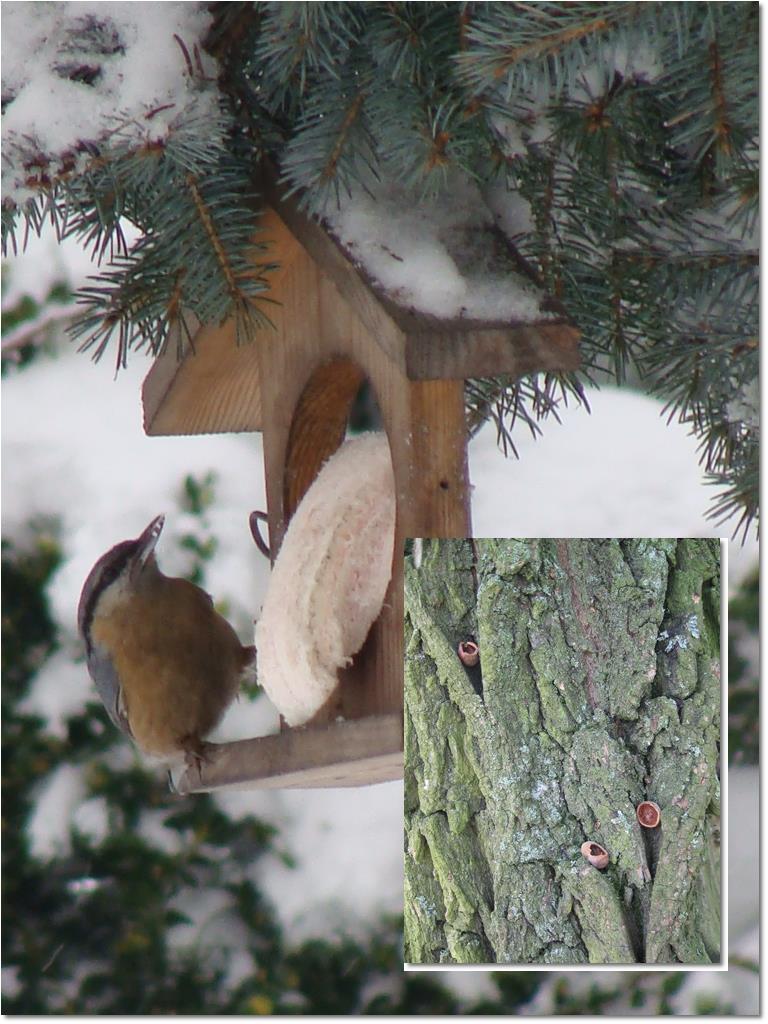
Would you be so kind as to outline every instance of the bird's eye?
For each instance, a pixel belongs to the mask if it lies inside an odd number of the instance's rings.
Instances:
[[[120,575],[124,566],[123,563],[113,563],[105,567],[102,577],[102,587],[104,588],[108,586],[117,579]]]

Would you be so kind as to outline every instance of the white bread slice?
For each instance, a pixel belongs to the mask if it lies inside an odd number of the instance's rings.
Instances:
[[[273,569],[265,602],[255,632],[259,682],[289,725],[298,726],[308,721],[328,699],[338,684],[337,672],[362,646],[370,628],[380,612],[391,575],[396,514],[394,480],[388,441],[383,433],[369,433],[344,443],[323,467],[292,517]]]

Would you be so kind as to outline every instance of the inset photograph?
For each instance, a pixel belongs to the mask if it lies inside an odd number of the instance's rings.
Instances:
[[[720,762],[721,700],[720,603],[722,547],[717,539],[415,539],[406,545],[404,624],[405,720],[405,960],[407,965],[718,965],[721,960]]]

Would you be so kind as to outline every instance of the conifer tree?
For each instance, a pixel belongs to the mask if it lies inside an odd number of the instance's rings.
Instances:
[[[133,346],[163,347],[171,320],[190,310],[205,322],[235,315],[242,338],[269,327],[269,308],[263,300],[271,269],[269,246],[258,234],[258,169],[266,158],[315,215],[376,178],[399,181],[418,198],[443,195],[454,175],[464,176],[527,203],[528,223],[512,240],[544,286],[559,299],[582,332],[582,377],[467,382],[470,422],[495,414],[504,435],[518,417],[535,430],[539,417],[556,410],[559,393],[580,395],[583,376],[623,381],[628,374],[666,401],[669,415],[690,424],[700,441],[702,462],[711,481],[726,485],[712,512],[724,517],[738,511],[745,530],[758,509],[757,213],[758,5],[754,3],[248,3],[179,4],[201,11],[199,38],[175,36],[184,85],[171,103],[115,115],[59,150],[18,128],[7,133],[2,235],[7,246],[51,219],[62,237],[76,235],[106,258],[97,281],[86,289],[76,337],[98,356],[115,340],[119,364]],[[128,45],[124,24],[107,10],[97,16],[60,13],[62,41],[52,60],[51,75],[94,95]],[[3,110],[11,117],[23,84],[10,78],[3,86]],[[132,247],[122,245],[121,217],[132,221],[143,233]]]

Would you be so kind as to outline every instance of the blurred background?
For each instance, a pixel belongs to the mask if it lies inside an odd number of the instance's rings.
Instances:
[[[136,535],[161,511],[168,516],[158,555],[165,573],[188,576],[206,588],[248,644],[265,590],[269,567],[249,538],[248,512],[265,506],[260,436],[146,438],[142,432],[140,386],[151,362],[136,352],[118,374],[107,359],[95,364],[65,337],[73,309],[72,293],[92,270],[81,250],[45,235],[3,266],[2,540],[3,576],[3,991],[6,1013],[324,1013],[328,1014],[559,1013],[757,1013],[758,887],[757,836],[757,541],[730,544],[730,830],[747,838],[730,849],[730,971],[723,973],[402,973],[402,785],[394,783],[358,790],[247,792],[179,798],[169,794],[163,773],[148,765],[110,725],[89,680],[75,622],[79,590],[92,564],[111,544]],[[563,408],[537,441],[519,430],[514,439],[520,459],[505,459],[488,424],[470,444],[474,534],[520,536],[729,536],[737,522],[716,527],[706,517],[713,489],[703,485],[694,438],[661,416],[661,404],[632,391],[589,391],[590,414],[583,407]],[[256,687],[233,705],[213,738],[226,740],[273,731],[278,716]]]

